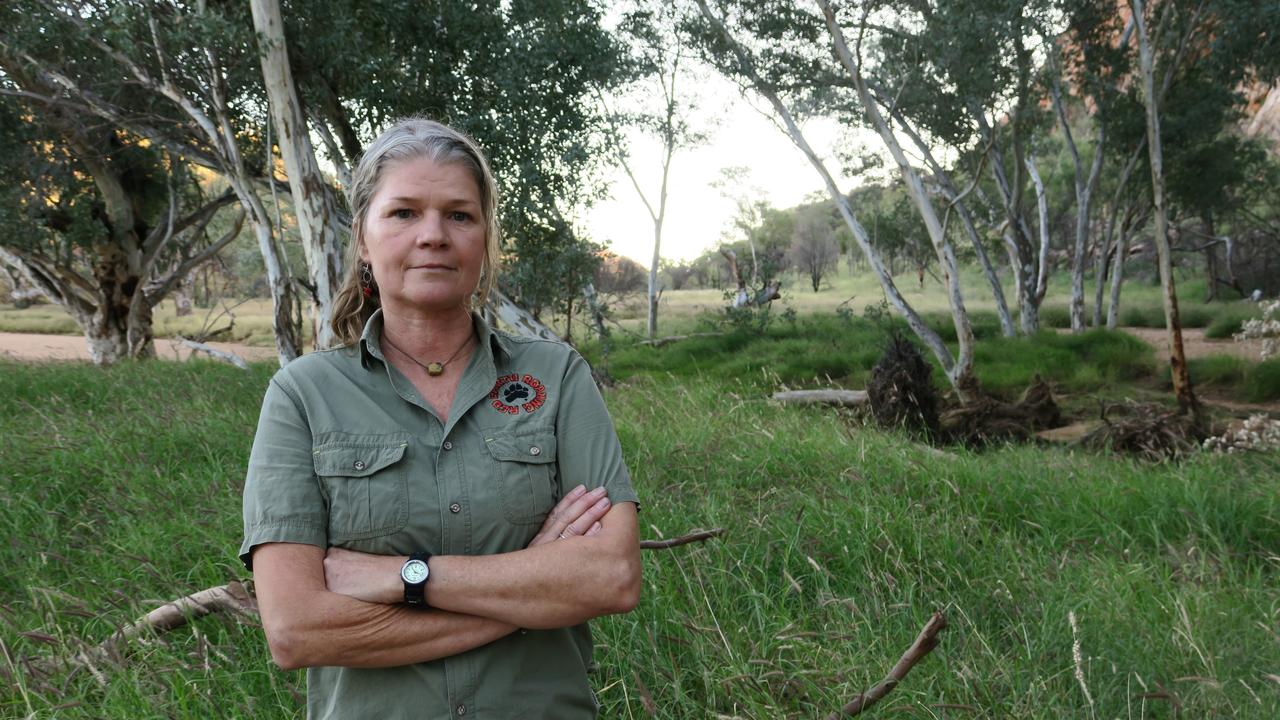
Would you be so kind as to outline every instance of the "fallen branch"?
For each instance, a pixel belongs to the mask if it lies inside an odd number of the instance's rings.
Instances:
[[[79,666],[87,668],[97,676],[96,664],[120,656],[120,650],[129,642],[148,632],[163,633],[185,625],[190,621],[217,612],[225,612],[257,618],[258,608],[255,595],[240,581],[231,581],[225,585],[208,588],[177,599],[152,610],[136,621],[123,627],[95,646],[82,648],[72,655],[38,660],[32,663],[32,668],[43,674]]]
[[[857,715],[878,702],[890,692],[905,678],[912,668],[938,645],[937,635],[946,625],[945,616],[940,612],[935,612],[912,644],[881,682],[843,706],[840,711],[830,714],[826,720],[838,720],[842,717],[851,717]]]
[[[650,345],[656,348],[675,342],[698,337],[711,337],[720,336],[724,334],[720,332],[706,332],[704,333],[695,333],[683,335],[676,335],[663,337],[659,338],[642,340],[637,344],[644,345]]]
[[[178,344],[189,348],[194,352],[203,352],[216,359],[224,361],[234,365],[239,368],[246,370],[250,369],[248,364],[244,359],[233,353],[217,349],[204,343],[202,343],[179,336],[177,339]]]
[[[826,404],[849,408],[856,408],[868,404],[868,395],[867,391],[827,389],[823,390],[808,390],[786,391],[774,393],[772,399],[779,402],[797,404]]]
[[[683,536],[662,540],[641,540],[640,549],[666,549],[694,542],[704,541],[719,536],[725,531],[722,527],[709,530],[698,530]]]

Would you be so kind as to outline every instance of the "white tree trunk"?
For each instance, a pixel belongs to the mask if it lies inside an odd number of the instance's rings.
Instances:
[[[246,211],[263,259],[273,306],[272,324],[279,360],[282,367],[301,355],[302,339],[297,331],[294,309],[297,304],[293,281],[285,271],[283,253],[277,241],[272,223],[261,200],[256,194],[249,178],[229,173],[227,177]]]
[[[1048,253],[1050,242],[1049,216],[1046,191],[1033,157],[1028,155],[1025,160],[1026,167],[1036,189],[1040,245],[1038,255],[1038,268],[1036,274],[1036,289],[1037,306],[1044,299],[1047,289],[1048,265]]]
[[[958,351],[954,366],[948,373],[953,385],[962,390],[971,387],[974,349],[974,336],[963,298],[954,250],[945,235],[942,224],[918,174],[911,165],[895,135],[883,116],[862,77],[861,69],[848,47],[841,29],[828,0],[817,0],[823,12],[836,53],[853,80],[866,113],[897,163],[904,182],[926,227],[947,287],[950,311],[957,335]]]
[[[1016,335],[1016,330],[1011,317],[1001,282],[990,260],[982,239],[978,233],[972,216],[963,197],[966,193],[958,191],[951,179],[950,175],[935,158],[929,146],[894,105],[888,105],[886,109],[911,140],[928,164],[939,184],[941,190],[961,219],[962,225],[973,246],[981,267],[991,289],[1002,331],[1003,336],[1012,337]]]
[[[332,328],[332,304],[339,287],[343,262],[335,202],[332,192],[319,168],[309,136],[307,122],[292,78],[280,9],[279,0],[250,0],[255,27],[260,37],[260,59],[272,117],[278,136],[278,142],[285,164],[307,264],[309,278],[314,288],[312,317],[315,346],[320,350],[332,346],[335,340]]]
[[[561,340],[557,334],[532,316],[532,314],[517,305],[495,288],[489,294],[486,308],[515,333],[526,336],[554,340]]]

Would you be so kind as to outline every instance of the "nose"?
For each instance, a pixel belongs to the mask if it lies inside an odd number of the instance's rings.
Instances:
[[[445,219],[443,214],[434,210],[425,213],[420,224],[417,239],[417,244],[422,247],[443,247],[449,242],[445,230]]]

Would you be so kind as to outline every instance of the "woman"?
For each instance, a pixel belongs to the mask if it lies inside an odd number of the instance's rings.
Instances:
[[[498,248],[495,183],[483,155],[469,138],[439,123],[414,118],[392,126],[370,145],[354,173],[350,196],[354,216],[347,278],[335,304],[334,328],[343,347],[306,355],[275,374],[266,393],[245,484],[243,561],[253,570],[260,611],[272,658],[284,669],[307,667],[309,718],[594,718],[598,709],[586,675],[591,662],[590,617],[631,611],[639,599],[640,573],[635,496],[610,419],[583,359],[563,343],[496,334],[474,310],[493,284]]]

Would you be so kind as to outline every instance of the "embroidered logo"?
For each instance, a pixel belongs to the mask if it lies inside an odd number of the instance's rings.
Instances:
[[[526,413],[532,413],[543,405],[546,399],[546,391],[542,382],[528,374],[510,374],[499,377],[488,396],[491,406],[500,412],[513,415],[519,414],[522,410]]]

